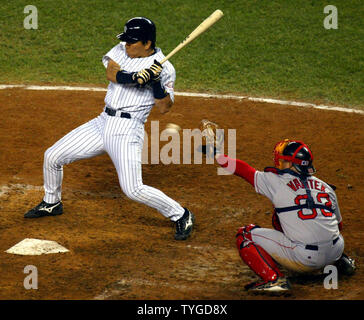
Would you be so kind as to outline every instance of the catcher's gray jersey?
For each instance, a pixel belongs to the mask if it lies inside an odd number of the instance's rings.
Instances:
[[[264,195],[271,200],[278,214],[279,220],[285,235],[293,241],[297,241],[305,244],[326,242],[336,238],[339,234],[338,224],[342,220],[336,195],[333,189],[326,183],[316,177],[312,176],[308,177],[305,182],[300,180],[299,176],[288,173],[277,174],[272,172],[266,172],[256,171],[255,176],[255,188],[257,193]],[[310,208],[305,206],[310,201],[309,198],[313,200]]]
[[[253,228],[250,232],[253,242],[261,247],[275,260],[288,269],[300,272],[313,271],[339,259],[344,249],[344,239],[340,234],[338,225],[342,220],[335,191],[327,184],[314,176],[304,177],[289,169],[281,170],[274,168],[266,168],[263,172],[255,169],[243,161],[230,158],[224,155],[217,159],[219,164],[235,174],[242,177],[254,187],[256,192],[265,196],[270,199],[278,216],[282,230],[265,228]]]

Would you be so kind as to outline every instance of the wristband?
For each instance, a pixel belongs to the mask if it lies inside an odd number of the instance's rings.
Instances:
[[[166,97],[168,94],[164,88],[162,86],[160,81],[158,81],[154,83],[152,87],[153,89],[153,94],[154,98],[158,99],[162,99]]]
[[[134,73],[130,73],[123,71],[118,71],[116,74],[116,80],[117,82],[122,84],[133,83],[135,82],[133,77]]]

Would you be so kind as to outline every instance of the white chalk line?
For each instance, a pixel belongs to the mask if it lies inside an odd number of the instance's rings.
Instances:
[[[132,278],[134,279],[122,279],[118,281],[117,281],[112,285],[115,287],[120,287],[120,289],[106,289],[100,294],[94,297],[94,300],[104,300],[113,296],[123,293],[123,287],[126,289],[130,287],[131,286],[136,286],[147,287],[145,286],[154,287],[166,287],[178,289],[185,291],[189,289],[191,289],[191,287],[186,285],[181,285],[171,284],[167,282],[147,280],[145,279]]]
[[[0,197],[1,197],[10,193],[14,191],[23,191],[34,190],[39,191],[43,190],[43,188],[42,186],[38,186],[23,184],[10,184],[8,185],[4,185],[0,186]]]
[[[15,193],[19,193],[30,191],[44,191],[44,187],[43,186],[39,186],[17,183],[19,184],[13,184],[1,185],[0,188],[0,198],[15,192]],[[118,198],[123,197],[122,191],[113,193],[114,192],[93,192],[76,189],[66,189],[62,191],[66,192],[65,193],[69,192],[73,194],[78,194],[99,198],[97,197],[110,198]]]
[[[253,97],[248,96],[230,95],[209,94],[203,93],[175,92],[175,96],[182,96],[202,98],[230,99],[239,100],[246,100],[255,102],[259,102],[300,107],[319,109],[324,110],[337,111],[351,113],[364,114],[364,110],[355,109],[333,106],[322,105],[318,105],[311,103],[293,101],[276,99]],[[20,88],[28,90],[50,90],[73,91],[86,91],[105,92],[108,90],[106,88],[98,87],[91,87],[69,86],[50,86],[28,85],[0,85],[0,90],[3,89]]]
[[[162,288],[160,287],[179,289],[185,291],[191,290],[194,285],[188,285],[171,283],[162,279],[157,280],[140,278],[122,278],[108,285],[101,293],[96,295],[93,299],[96,300],[103,300],[114,297],[121,294],[127,293],[130,291],[130,287],[153,287]],[[224,263],[225,271],[228,266],[222,260],[218,261],[213,253],[225,255],[230,251],[230,255],[235,255],[235,249],[231,248],[227,249],[223,247],[208,244],[199,246],[187,245],[185,247],[190,250],[204,251],[204,253],[198,255],[199,259],[199,263],[195,261],[195,263],[184,269],[183,268],[179,270],[179,276],[188,281],[194,281],[195,279],[188,276],[194,274],[195,268],[199,268],[199,264],[201,264],[205,267],[210,267],[214,268],[214,265]],[[233,285],[235,277],[237,274],[227,271],[227,275],[223,277],[214,278],[210,284],[205,284],[205,286],[212,286],[224,284]],[[241,273],[249,273],[250,271],[249,267],[242,265],[238,272],[240,278]],[[203,259],[206,255],[210,256],[210,259]],[[180,247],[184,247],[182,243]],[[208,265],[210,261],[212,265]],[[199,287],[197,283],[196,286]]]

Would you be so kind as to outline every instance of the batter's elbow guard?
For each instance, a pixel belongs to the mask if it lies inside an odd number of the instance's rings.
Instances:
[[[135,73],[130,73],[123,71],[118,71],[116,74],[116,81],[121,84],[134,83],[136,83]]]
[[[153,94],[154,98],[158,99],[162,99],[169,95],[168,94],[164,88],[162,86],[160,81],[156,81],[158,82],[154,82],[154,84],[152,86],[153,90]]]

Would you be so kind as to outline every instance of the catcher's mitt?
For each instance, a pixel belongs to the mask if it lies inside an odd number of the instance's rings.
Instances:
[[[200,124],[200,128],[202,135],[203,140],[203,144],[200,151],[210,157],[214,157],[217,153],[221,153],[224,140],[223,128],[222,130],[218,124],[206,119],[203,119]]]

